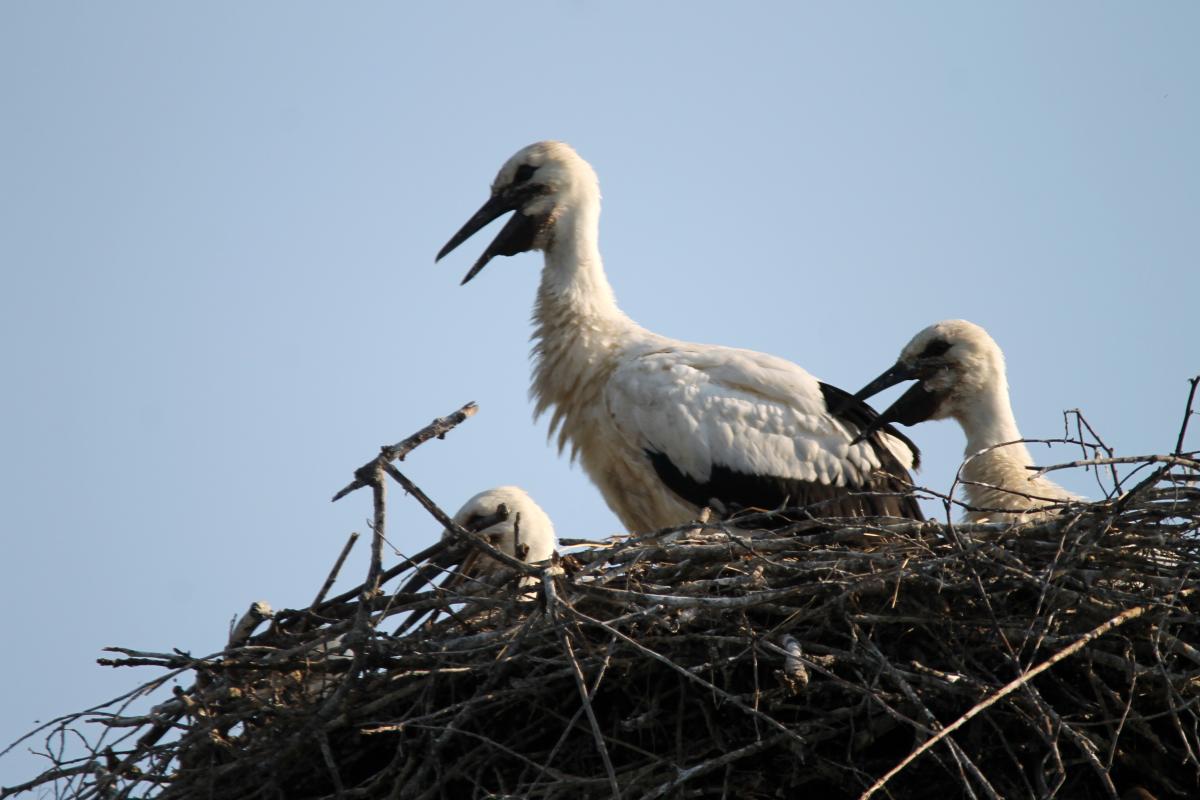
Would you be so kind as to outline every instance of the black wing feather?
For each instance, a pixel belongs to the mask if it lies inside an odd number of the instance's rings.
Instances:
[[[665,453],[647,449],[645,453],[658,476],[669,489],[686,501],[698,507],[709,507],[728,515],[747,509],[810,508],[812,515],[818,517],[892,516],[921,520],[925,518],[910,491],[911,478],[908,471],[885,444],[877,430],[867,439],[883,468],[860,485],[839,486],[767,475],[750,474],[718,464],[713,465],[708,479],[702,482],[683,473]],[[857,434],[879,416],[869,405],[832,385],[819,383],[827,408]],[[914,465],[919,464],[919,450],[908,438],[889,424],[880,428],[906,444],[912,452]]]
[[[853,428],[855,433],[864,430],[879,417],[879,413],[864,401],[837,387],[821,382],[819,384],[827,409],[839,419]],[[907,471],[883,443],[876,431],[868,439],[888,471],[898,468],[897,474],[907,475]],[[919,468],[921,455],[917,446],[904,434],[890,424],[882,424],[880,429],[903,442],[911,451],[913,458],[913,468]]]
[[[924,517],[906,482],[891,475],[874,476],[866,485],[849,487],[741,472],[721,465],[714,465],[707,480],[702,482],[686,475],[663,453],[647,450],[646,454],[657,475],[670,490],[686,501],[700,508],[710,507],[726,516],[747,509],[773,510],[783,508],[809,508],[814,517],[843,517],[888,516],[920,520]]]

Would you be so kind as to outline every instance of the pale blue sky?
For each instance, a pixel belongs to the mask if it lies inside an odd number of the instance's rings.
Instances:
[[[435,268],[432,255],[483,200],[496,168],[519,147],[544,137],[568,140],[598,169],[605,197],[601,247],[620,302],[633,318],[665,335],[772,351],[851,391],[877,375],[921,326],[959,316],[986,326],[1007,352],[1017,417],[1027,437],[1061,434],[1063,409],[1079,407],[1122,454],[1172,448],[1189,376],[1199,371],[1200,223],[1200,7],[1193,3],[826,4],[584,3],[497,4],[159,3],[10,3],[0,4],[0,333],[3,343],[0,588],[9,647],[0,675],[0,748],[39,720],[109,698],[153,673],[103,670],[92,662],[104,645],[211,652],[222,644],[229,619],[258,598],[280,607],[308,603],[350,530],[366,531],[367,498],[328,499],[374,451],[471,399],[482,405],[477,418],[410,457],[405,471],[449,510],[487,486],[518,482],[533,493],[567,536],[613,534],[619,527],[581,471],[553,452],[527,401],[529,315],[541,257],[500,259],[465,289],[457,285],[487,234]],[[928,456],[922,482],[947,488],[963,447],[957,428],[939,423],[912,432]],[[410,552],[431,542],[438,527],[413,503],[393,494],[391,541]],[[0,760],[0,786],[28,777],[38,762],[22,753]],[[346,569],[357,580],[366,569],[361,545]],[[1097,488],[1082,474],[1065,482],[1093,495]]]

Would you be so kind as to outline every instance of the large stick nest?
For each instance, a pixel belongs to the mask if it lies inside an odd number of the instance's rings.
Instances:
[[[1193,797],[1200,791],[1200,487],[1200,460],[1180,451],[1140,460],[1140,483],[1099,502],[1074,506],[1037,525],[962,524],[809,520],[775,532],[710,521],[648,536],[592,543],[546,567],[514,569],[490,584],[467,581],[452,591],[421,583],[430,573],[411,560],[383,572],[378,548],[366,583],[342,595],[276,614],[259,634],[253,611],[223,652],[207,657],[125,651],[111,665],[150,665],[166,671],[152,685],[190,672],[194,682],[144,716],[124,715],[119,704],[56,721],[52,737],[97,721],[106,738],[17,790],[50,785],[61,796],[196,798],[738,797],[1051,797]],[[377,524],[382,524],[382,455],[356,485],[375,485]],[[477,547],[464,539],[431,548],[424,558],[444,547]]]

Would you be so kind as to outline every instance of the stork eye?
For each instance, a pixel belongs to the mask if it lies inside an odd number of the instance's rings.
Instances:
[[[537,168],[528,164],[523,164],[517,168],[514,178],[514,185],[523,183],[529,180],[533,175]]]
[[[929,343],[919,355],[918,358],[931,358],[943,355],[951,348],[951,344],[943,340],[934,340]]]

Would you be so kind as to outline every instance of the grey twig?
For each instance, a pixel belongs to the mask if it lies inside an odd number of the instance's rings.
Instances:
[[[354,480],[335,494],[332,499],[333,503],[359,488],[370,485],[376,468],[382,463],[389,463],[395,460],[403,460],[406,455],[418,446],[432,438],[442,438],[452,429],[478,411],[478,407],[473,401],[445,417],[437,418],[423,429],[396,444],[383,446],[379,455],[356,470]]]

